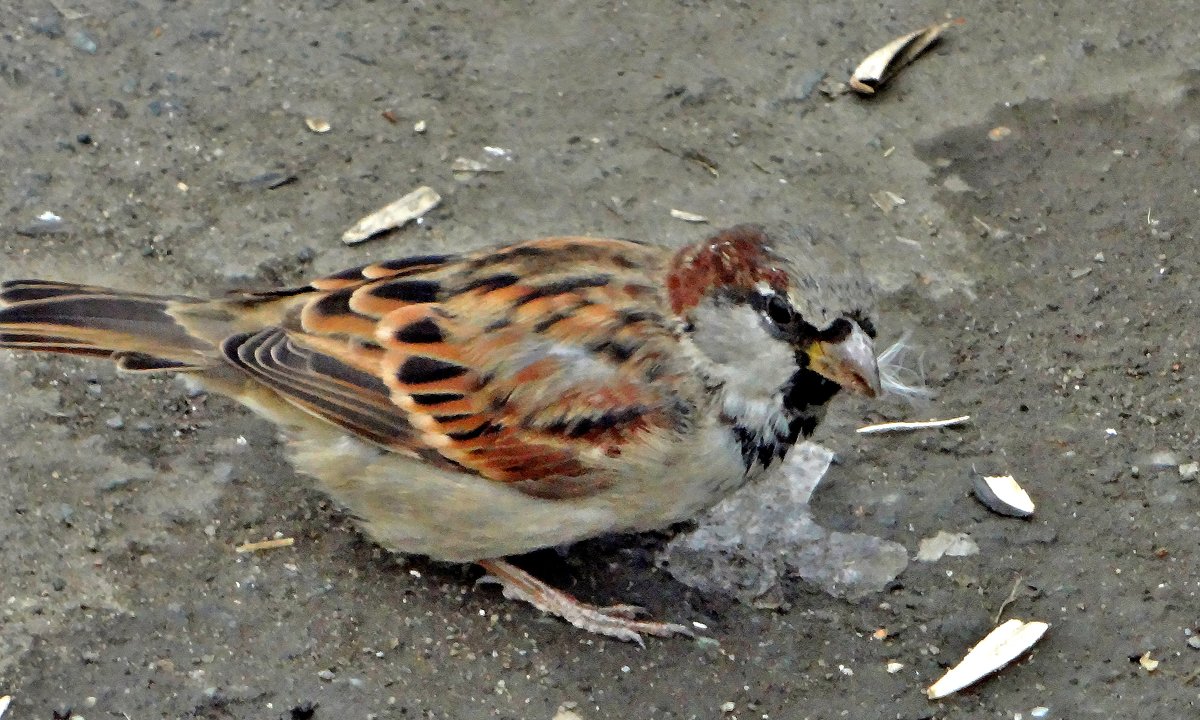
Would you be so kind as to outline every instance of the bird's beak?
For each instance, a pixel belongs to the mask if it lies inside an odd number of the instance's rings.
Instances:
[[[854,322],[849,335],[838,341],[815,341],[807,350],[809,369],[847,389],[871,397],[877,397],[881,392],[880,376],[871,338]]]

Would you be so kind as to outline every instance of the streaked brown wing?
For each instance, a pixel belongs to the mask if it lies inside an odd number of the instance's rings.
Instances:
[[[664,374],[673,372],[667,347],[674,341],[664,316],[661,289],[647,284],[666,260],[660,249],[623,241],[551,237],[461,258],[433,257],[363,266],[312,283],[312,295],[283,327],[232,338],[226,343],[226,357],[294,403],[376,443],[462,468],[540,496],[561,497],[590,493],[605,481],[589,471],[653,429],[673,428],[688,421],[689,404],[665,394]]]

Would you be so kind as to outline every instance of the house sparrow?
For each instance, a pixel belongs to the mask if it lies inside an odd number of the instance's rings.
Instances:
[[[501,558],[609,533],[658,529],[693,516],[766,471],[814,429],[839,387],[874,397],[881,390],[864,283],[823,265],[810,240],[801,234],[778,238],[805,253],[788,261],[761,227],[746,224],[677,250],[633,241],[579,237],[549,237],[457,255],[425,255],[363,265],[296,287],[210,299],[157,295],[42,280],[11,280],[0,285],[0,347],[110,357],[120,369],[137,373],[181,372],[281,425],[290,437],[292,462],[353,513],[368,534],[389,550],[481,565],[511,598],[519,598],[586,630],[640,643],[642,635],[689,634],[685,626],[636,619],[637,608],[587,606]]]

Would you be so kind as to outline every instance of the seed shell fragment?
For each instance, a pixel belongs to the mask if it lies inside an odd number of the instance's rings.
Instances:
[[[430,187],[422,186],[401,198],[383,207],[360,220],[342,235],[342,242],[351,245],[359,243],[385,230],[402,226],[410,221],[419,218],[438,205],[441,199],[440,195]]]
[[[708,223],[708,218],[700,214],[673,208],[670,211],[670,215],[674,218],[687,222],[696,223]]]
[[[305,123],[309,130],[318,134],[323,134],[329,132],[331,129],[331,125],[326,119],[318,117],[305,117]]]
[[[849,81],[850,88],[863,95],[872,95],[905,66],[912,62],[936,42],[944,31],[953,25],[963,24],[966,20],[959,18],[954,20],[935,24],[899,37],[867,56],[854,71]]]
[[[971,649],[964,658],[927,689],[927,696],[932,700],[940,699],[960,690],[999,670],[1029,650],[1045,633],[1050,625],[1040,621],[1025,622],[1017,619],[1011,619],[993,630]]]
[[[999,514],[1012,517],[1025,518],[1032,516],[1035,506],[1029,495],[1015,480],[1011,475],[1001,476],[984,476],[976,474],[972,478],[974,494],[986,507]]]

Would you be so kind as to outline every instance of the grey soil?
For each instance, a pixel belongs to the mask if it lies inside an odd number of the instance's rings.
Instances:
[[[826,527],[881,536],[909,547],[941,530],[971,534],[981,554],[912,565],[888,591],[853,604],[793,580],[785,587],[786,610],[766,611],[682,587],[652,563],[663,536],[615,537],[528,559],[527,566],[589,601],[642,603],[661,619],[704,622],[719,644],[652,639],[646,649],[590,636],[474,585],[478,570],[387,556],[285,464],[273,429],[232,404],[169,380],[122,377],[100,362],[0,356],[0,693],[15,696],[8,717],[167,718],[551,718],[563,702],[584,718],[1027,718],[1040,705],[1050,718],[1190,718],[1200,706],[1200,652],[1187,643],[1198,624],[1200,491],[1177,467],[1200,458],[1196,286],[1200,271],[1200,22],[1192,2],[1000,4],[969,0],[952,8],[968,20],[872,101],[814,90],[821,73],[842,81],[860,58],[892,37],[942,17],[942,3],[835,3],[105,2],[47,4],[17,0],[0,8],[0,277],[45,276],[186,293],[269,285],[387,257],[560,233],[594,233],[681,244],[710,230],[671,218],[671,207],[705,214],[717,226],[756,220],[812,223],[842,235],[883,290],[881,327],[886,340],[912,329],[939,397],[927,408],[841,401],[817,436],[841,455],[813,506]],[[1050,621],[1051,632],[1029,657],[973,689],[936,703],[922,689],[986,631],[1015,586],[1006,616]],[[424,183],[446,198],[424,223],[349,249],[337,239],[360,216]],[[971,470],[1017,476],[1039,505],[1030,522],[995,516],[969,496]],[[859,438],[855,424],[922,414],[974,416],[965,429]],[[232,546],[278,533],[297,539],[292,549],[238,556]],[[504,171],[456,180],[449,167],[460,155]],[[906,200],[885,214],[869,197],[884,190]],[[67,232],[50,232],[35,219],[48,210],[63,217]],[[327,118],[329,134],[310,133],[306,116]],[[511,159],[489,157],[484,146],[511,149]]]

